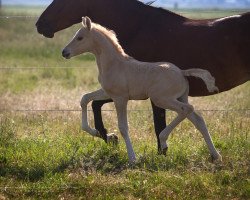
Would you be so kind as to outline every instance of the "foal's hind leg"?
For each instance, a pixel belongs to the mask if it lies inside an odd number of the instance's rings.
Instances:
[[[175,100],[173,101],[168,103],[165,107],[177,112],[178,116],[160,133],[160,139],[161,147],[163,154],[165,154],[168,148],[167,144],[166,142],[172,130],[182,121],[187,117],[187,115],[193,112],[193,106],[192,106],[187,103],[183,103],[179,101]]]
[[[212,161],[218,160],[221,161],[222,159],[221,155],[218,153],[214,146],[213,142],[209,133],[206,126],[204,119],[194,111],[186,117],[194,124],[194,125],[202,134],[205,141],[207,145],[211,155],[212,159]]]
[[[202,134],[205,141],[207,145],[211,155],[212,159],[212,161],[218,160],[222,160],[222,158],[220,154],[219,154],[215,148],[212,140],[210,135],[208,131],[204,120],[202,116],[199,115],[194,111],[187,116],[187,117],[194,125]],[[186,94],[182,96],[179,100],[185,103],[188,103],[188,99],[187,92]]]

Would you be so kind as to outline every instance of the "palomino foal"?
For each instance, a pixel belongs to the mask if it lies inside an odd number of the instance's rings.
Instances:
[[[130,162],[134,162],[136,158],[130,139],[128,131],[127,112],[127,104],[129,100],[142,100],[150,98],[157,106],[165,109],[169,109],[177,112],[177,116],[160,134],[160,138],[161,148],[163,152],[167,150],[167,140],[172,130],[182,121],[187,117],[202,134],[208,147],[213,160],[221,159],[220,154],[216,151],[209,133],[202,117],[197,114],[188,102],[189,85],[186,76],[195,76],[200,78],[205,82],[207,89],[211,92],[218,90],[215,84],[215,80],[207,70],[197,69],[181,70],[173,64],[164,62],[153,63],[141,62],[134,59],[126,54],[118,42],[115,33],[110,31],[98,24],[92,23],[88,17],[84,17],[82,23],[83,27],[77,32],[72,40],[64,49],[62,53],[63,57],[68,59],[74,56],[87,52],[93,53],[96,57],[99,74],[98,79],[102,89],[83,95],[81,102],[82,112],[82,129],[94,136],[100,137],[99,132],[89,126],[87,118],[87,104],[93,100],[103,100],[111,98],[114,102],[117,113],[119,129],[125,141]]]

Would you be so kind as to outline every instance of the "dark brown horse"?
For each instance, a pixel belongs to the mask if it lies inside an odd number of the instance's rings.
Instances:
[[[210,71],[216,80],[216,84],[221,92],[225,91],[244,83],[250,79],[250,12],[242,14],[218,19],[196,20],[189,19],[161,8],[157,8],[146,5],[136,0],[54,0],[42,14],[36,24],[38,32],[44,36],[52,38],[55,32],[59,31],[80,22],[82,16],[89,16],[93,21],[109,28],[115,31],[121,44],[127,53],[137,59],[143,61],[151,62],[164,61],[172,62],[183,69],[194,68],[202,68]],[[101,116],[101,108],[104,103],[111,102],[112,100],[107,101],[97,101],[92,104],[95,120],[95,127],[102,135],[105,141],[107,137]],[[165,111],[152,104],[154,116],[155,129],[159,145],[159,141],[158,134],[166,127],[165,116]],[[190,96],[202,96],[209,95],[203,82],[194,78],[190,78]]]

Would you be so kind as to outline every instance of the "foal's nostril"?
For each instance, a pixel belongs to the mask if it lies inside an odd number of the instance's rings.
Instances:
[[[65,50],[62,51],[62,55],[64,58],[68,58],[70,55],[70,53]]]

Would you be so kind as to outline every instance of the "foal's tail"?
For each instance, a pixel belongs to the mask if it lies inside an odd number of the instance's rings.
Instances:
[[[182,70],[183,75],[186,76],[192,76],[197,77],[203,80],[205,83],[209,92],[219,92],[218,86],[217,88],[215,84],[215,79],[211,74],[209,71],[197,68],[194,69]]]

